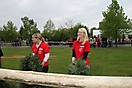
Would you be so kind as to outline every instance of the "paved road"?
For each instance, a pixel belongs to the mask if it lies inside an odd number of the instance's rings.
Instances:
[[[12,46],[1,46],[1,48],[32,48],[29,46],[16,46],[18,47]],[[52,48],[71,48],[67,45],[57,45],[55,46],[49,46]]]
[[[118,47],[132,47],[131,44],[118,44]],[[115,46],[114,44],[113,46]]]

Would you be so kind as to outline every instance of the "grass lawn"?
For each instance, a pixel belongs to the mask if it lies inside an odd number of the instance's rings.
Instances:
[[[116,48],[112,47],[114,48],[109,48],[101,49],[103,48],[94,49],[96,48],[91,48],[91,52],[89,54],[89,59],[91,64],[90,75],[95,76],[132,76],[132,67],[131,69],[132,63],[132,55],[131,50],[132,52],[132,47],[120,47]],[[51,52],[50,56],[51,56],[49,60],[49,72],[52,73],[60,73],[67,74],[68,72],[68,66],[71,62],[71,48],[51,48]],[[4,56],[8,58],[3,58],[2,59],[2,68],[13,69],[19,69],[20,60],[22,60],[19,58],[9,58],[8,57],[12,56],[25,56],[31,53],[31,48],[12,48],[6,49],[8,48],[3,48]]]

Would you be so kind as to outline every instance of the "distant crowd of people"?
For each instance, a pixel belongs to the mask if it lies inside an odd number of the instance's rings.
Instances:
[[[32,40],[27,39],[25,40],[20,39],[22,38],[17,38],[17,40],[16,38],[12,44],[14,46],[22,46],[22,43],[25,42],[26,46],[32,46],[33,42],[32,44]]]
[[[93,38],[92,36],[89,40],[90,42],[90,46],[96,48],[100,47],[104,48],[107,47],[111,47],[112,45],[112,40],[106,38],[93,36]]]
[[[98,37],[94,36],[92,37],[91,37],[88,39],[90,43],[90,47],[92,48],[92,47],[96,48],[101,47],[103,48],[108,47],[112,47],[113,43],[111,42],[113,41],[106,38]],[[75,38],[71,38],[67,41],[69,42],[69,46],[72,47],[73,42],[77,39]]]
[[[16,38],[12,44],[14,46],[22,46],[22,39],[21,38],[17,38],[17,40]]]

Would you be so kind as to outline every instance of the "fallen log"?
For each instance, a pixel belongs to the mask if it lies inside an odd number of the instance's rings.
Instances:
[[[132,86],[132,77],[122,77],[106,76],[84,76],[74,75],[62,74],[46,73],[39,72],[27,71],[12,70],[6,69],[0,69],[0,80],[10,81],[14,81],[28,84],[33,85],[51,86],[56,87],[72,87],[76,88],[74,87],[85,88],[131,88]]]

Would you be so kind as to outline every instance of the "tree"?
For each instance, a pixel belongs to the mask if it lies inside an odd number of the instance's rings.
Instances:
[[[21,19],[23,23],[24,24],[20,27],[20,31],[19,32],[23,40],[24,39],[31,39],[31,37],[33,34],[38,32],[39,34],[40,32],[37,27],[37,23],[36,22],[35,23],[33,19],[29,19],[29,18],[25,16],[26,17],[21,18]]]
[[[53,37],[53,33],[51,33],[55,30],[55,26],[52,20],[50,18],[46,23],[44,27],[44,29],[42,33],[42,37],[43,35],[46,39],[47,38],[51,40]]]
[[[48,32],[50,32],[55,29],[55,26],[52,20],[50,18],[46,23],[44,27],[44,30]]]
[[[0,43],[2,41],[2,29],[4,28],[0,27]],[[1,45],[2,44],[0,44],[0,45]]]
[[[81,23],[77,23],[75,26],[69,29],[69,36],[73,38],[76,38],[77,34],[79,28],[85,28],[87,30],[88,36],[90,36],[89,31],[87,27],[87,26],[82,25]]]
[[[101,28],[100,26],[102,32],[102,36],[108,38],[115,39],[116,43],[116,48],[117,46],[117,39],[120,38],[121,38],[121,36],[125,33],[130,32],[130,25],[129,25],[131,22],[129,18],[128,20],[128,18],[125,14],[123,10],[123,7],[118,4],[117,0],[112,0],[112,2],[108,7],[107,11],[105,11],[102,13],[104,18],[101,24]]]
[[[51,39],[53,35],[51,34],[53,33],[46,31],[48,30],[43,30],[42,35],[44,38]]]
[[[63,24],[65,25],[61,25],[61,28],[67,28],[68,29],[74,27],[74,22],[73,21],[69,19],[70,20],[68,20]]]
[[[68,32],[69,31],[64,28],[63,29],[59,28],[61,29],[56,30],[53,32],[53,36],[52,40],[59,41],[64,41],[68,40],[68,33],[67,35]]]
[[[19,33],[17,32],[17,28],[12,21],[8,21],[7,24],[8,25],[3,25],[2,36],[5,41],[10,42],[14,41],[15,39],[19,37]]]
[[[79,23],[75,25],[75,26],[68,29],[66,28],[60,28],[57,30],[53,30],[47,31],[49,30],[44,30],[42,34],[45,38],[51,39],[53,41],[65,41],[69,39],[70,38],[76,38],[77,37],[77,33],[78,29],[83,27],[84,29],[85,27],[88,33],[89,36],[88,28],[85,26]]]

